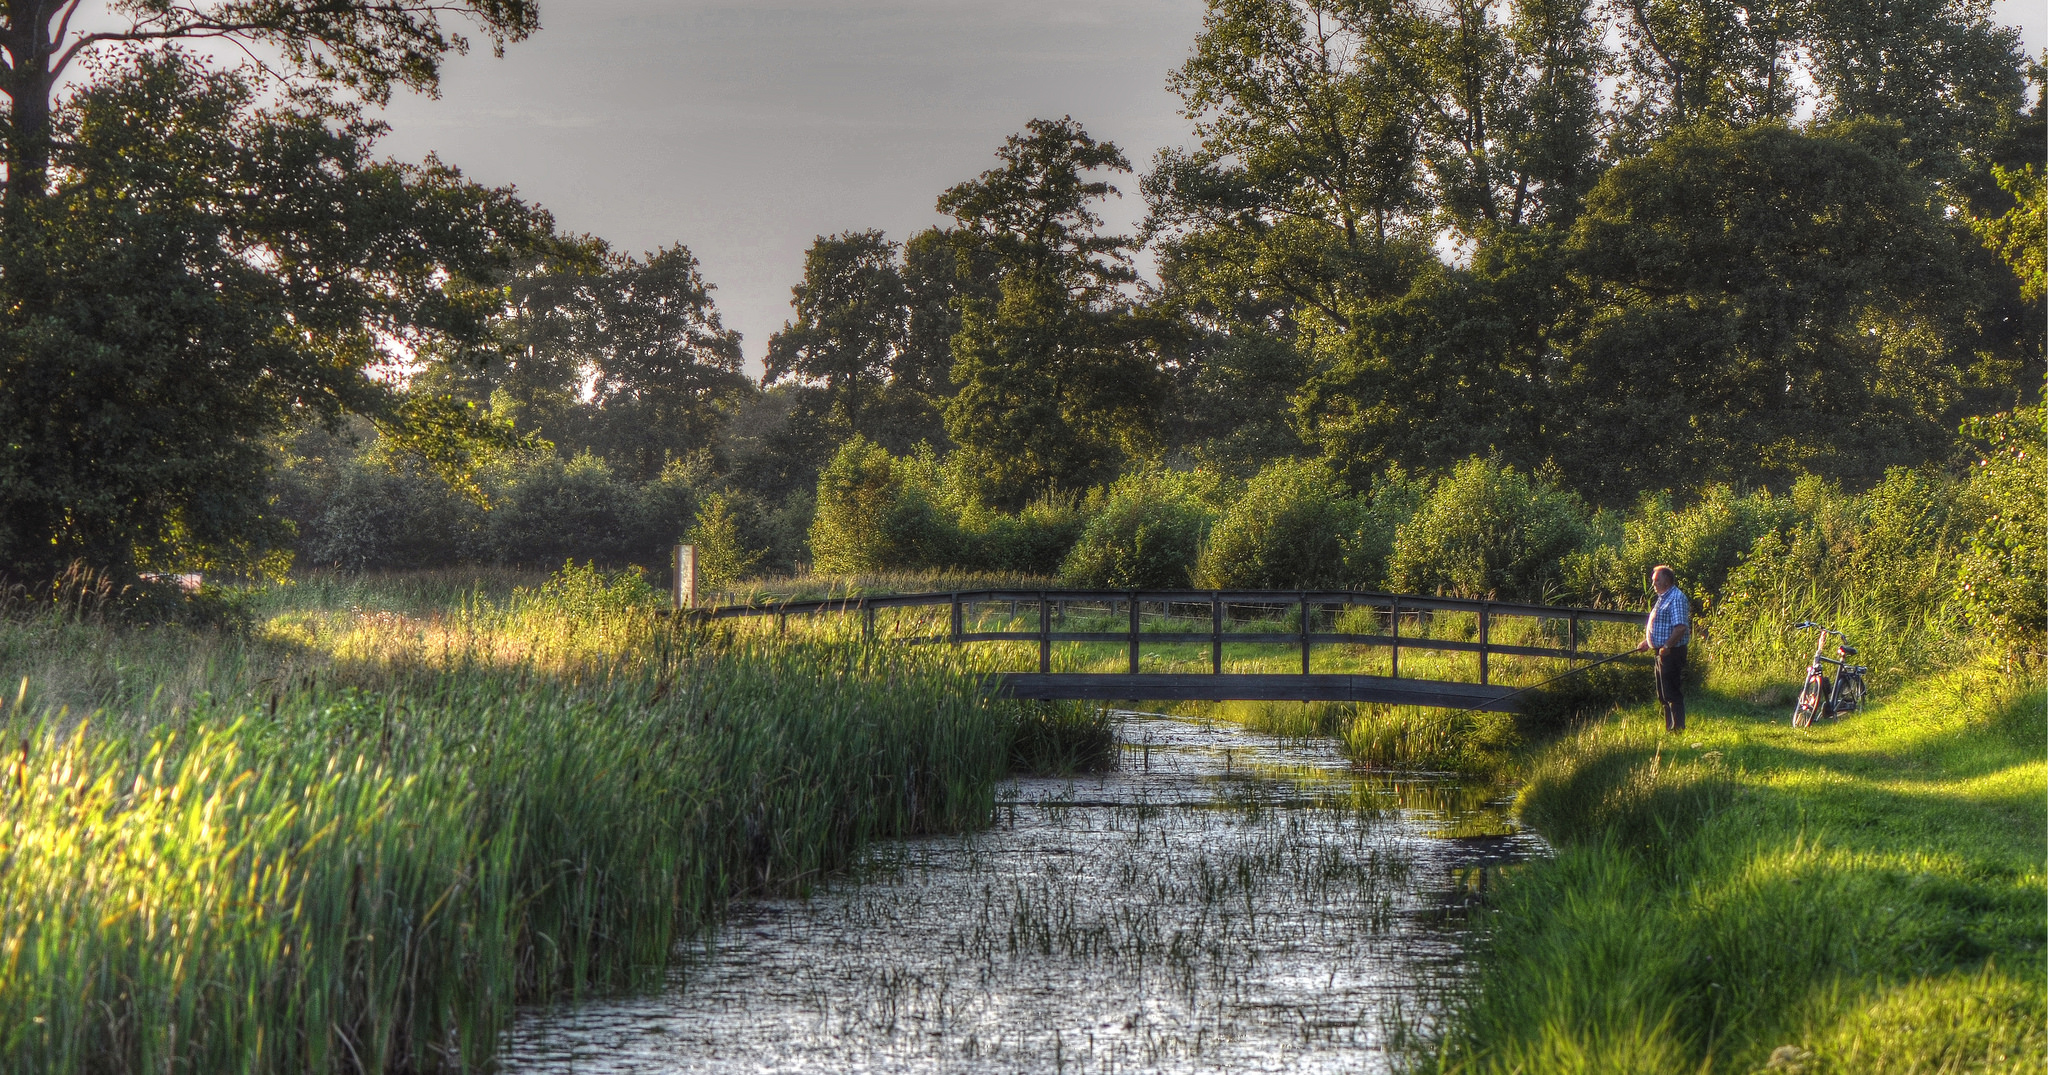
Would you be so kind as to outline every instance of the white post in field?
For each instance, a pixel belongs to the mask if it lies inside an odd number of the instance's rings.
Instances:
[[[697,547],[690,544],[679,544],[674,547],[674,604],[676,609],[681,610],[695,607],[698,597]]]

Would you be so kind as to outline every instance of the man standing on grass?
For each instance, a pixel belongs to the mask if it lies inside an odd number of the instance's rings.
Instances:
[[[1654,650],[1656,655],[1654,676],[1657,696],[1662,705],[1668,732],[1679,733],[1684,731],[1685,715],[1682,682],[1690,633],[1689,600],[1675,585],[1675,571],[1667,565],[1658,565],[1652,570],[1651,583],[1658,596],[1648,618],[1644,640],[1636,651]]]

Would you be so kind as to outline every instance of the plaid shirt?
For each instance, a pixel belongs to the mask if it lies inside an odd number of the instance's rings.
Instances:
[[[1651,646],[1660,648],[1666,645],[1674,628],[1681,624],[1689,625],[1689,600],[1681,590],[1675,586],[1659,597],[1649,615],[1646,633]]]

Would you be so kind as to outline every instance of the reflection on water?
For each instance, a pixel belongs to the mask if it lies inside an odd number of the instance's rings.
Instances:
[[[1427,1025],[1432,985],[1454,971],[1458,929],[1493,867],[1522,859],[1541,844],[1515,829],[1489,790],[1422,778],[1385,779],[1355,774],[1327,746],[1254,737],[1234,727],[1128,714],[1123,772],[1070,780],[1021,780],[1003,788],[995,825],[975,835],[900,842],[881,850],[868,870],[806,900],[761,900],[740,906],[708,946],[682,960],[661,993],[524,1012],[511,1035],[503,1067],[508,1073],[831,1072],[1293,1072],[1386,1069],[1389,1038],[1400,1024]]]

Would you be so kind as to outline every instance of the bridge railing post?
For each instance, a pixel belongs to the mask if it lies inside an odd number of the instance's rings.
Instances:
[[[1049,602],[1045,593],[1041,591],[1038,598],[1039,655],[1039,670],[1041,674],[1050,673],[1050,631]]]
[[[1390,602],[1391,638],[1391,657],[1390,678],[1399,679],[1400,628],[1400,603],[1398,597],[1393,597]]]
[[[1307,592],[1299,593],[1300,624],[1301,671],[1303,675],[1309,674],[1311,662],[1310,655],[1311,638],[1310,633],[1310,606]]]
[[[1129,630],[1128,645],[1130,674],[1138,674],[1140,666],[1140,602],[1135,591],[1129,601]]]
[[[864,615],[863,635],[864,641],[872,642],[875,634],[875,608],[869,605],[866,597],[862,597],[859,602]]]
[[[1212,591],[1212,626],[1211,649],[1212,674],[1221,674],[1222,664],[1223,606],[1220,593]]]
[[[952,594],[950,614],[950,643],[957,645],[961,642],[961,636],[963,632],[963,607],[960,593],[956,591]]]
[[[1478,614],[1479,652],[1479,680],[1481,685],[1487,685],[1489,681],[1489,616],[1490,604],[1482,601]]]

